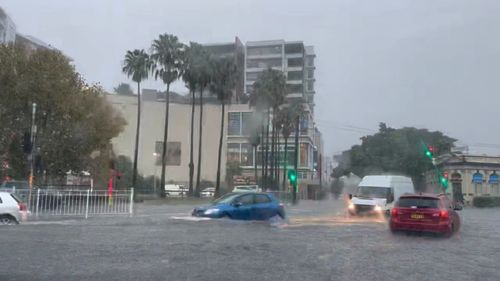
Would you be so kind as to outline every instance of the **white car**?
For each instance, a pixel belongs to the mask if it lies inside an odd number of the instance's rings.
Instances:
[[[233,190],[233,192],[260,192],[262,191],[261,188],[260,189],[258,185],[242,185],[238,186],[235,186]]]
[[[215,192],[215,187],[210,187],[203,189],[200,193],[200,197],[203,198],[210,198],[214,196]]]
[[[0,225],[7,225],[18,224],[21,220],[22,211],[26,211],[26,207],[23,202],[19,199],[13,194],[6,192],[0,192]]]
[[[188,191],[189,191],[184,185],[172,184],[166,184],[165,187],[165,195],[168,197],[184,197],[188,195]]]

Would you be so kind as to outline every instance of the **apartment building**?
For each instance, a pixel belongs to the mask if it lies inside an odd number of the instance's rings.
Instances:
[[[16,25],[6,12],[0,7],[0,44],[3,44],[14,43],[16,39]]]
[[[314,63],[315,56],[313,46],[307,46],[301,41],[271,40],[273,41],[255,41],[247,42],[245,52],[245,89],[246,93],[253,93],[253,85],[261,72],[269,68],[282,71],[287,78],[287,98],[290,100],[299,99],[307,103],[312,112],[314,105],[314,74],[315,70]]]

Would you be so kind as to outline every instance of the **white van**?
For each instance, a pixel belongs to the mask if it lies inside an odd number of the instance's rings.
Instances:
[[[387,175],[370,175],[363,178],[356,189],[355,193],[349,195],[350,199],[348,207],[349,214],[353,215],[365,213],[370,214],[389,214],[394,202],[398,200],[400,196],[406,193],[414,193],[415,191],[411,178],[403,176]]]
[[[188,190],[184,185],[172,184],[166,184],[165,187],[165,195],[168,197],[182,197],[187,196]]]

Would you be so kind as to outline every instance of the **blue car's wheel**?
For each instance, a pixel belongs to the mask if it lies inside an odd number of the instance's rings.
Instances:
[[[232,216],[228,213],[227,212],[223,214],[222,218],[227,218],[232,219]]]

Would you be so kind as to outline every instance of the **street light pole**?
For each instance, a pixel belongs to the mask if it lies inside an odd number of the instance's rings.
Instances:
[[[157,194],[156,191],[156,184],[157,170],[157,166],[156,164],[157,158],[159,154],[155,152],[156,153],[153,153],[154,158],[155,156],[154,163],[155,167],[154,172],[154,180],[153,178],[154,183],[153,188],[154,186],[154,192],[155,196]]]
[[[34,171],[35,159],[34,150],[36,146],[35,140],[37,139],[35,137],[37,129],[35,121],[36,112],[36,108],[37,104],[36,103],[32,103],[32,110],[31,131],[31,140],[30,159],[30,163],[29,184],[29,191],[28,206],[31,206],[31,197],[34,179]]]

